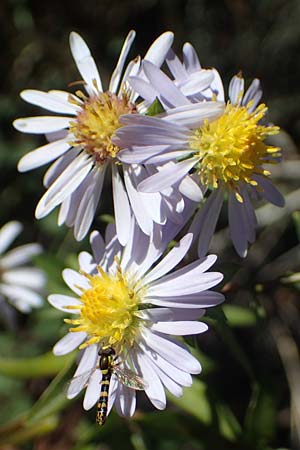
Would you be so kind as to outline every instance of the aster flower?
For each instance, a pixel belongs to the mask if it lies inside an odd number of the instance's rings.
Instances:
[[[32,308],[40,307],[43,301],[39,292],[44,288],[46,281],[45,274],[39,269],[33,267],[23,266],[31,261],[32,257],[41,253],[42,249],[40,245],[36,243],[32,243],[20,246],[10,250],[4,253],[15,239],[22,231],[22,224],[16,221],[12,221],[5,224],[0,230],[0,302],[6,300],[17,309],[24,313],[30,312]]]
[[[48,300],[56,309],[73,314],[76,318],[64,320],[70,325],[69,332],[54,346],[54,354],[59,355],[67,354],[78,347],[84,351],[67,393],[68,398],[73,398],[86,387],[83,405],[87,410],[93,407],[99,398],[101,387],[101,371],[99,367],[99,354],[108,349],[113,349],[116,355],[118,368],[130,370],[142,381],[143,389],[154,406],[159,409],[164,409],[166,405],[165,388],[176,396],[182,395],[182,386],[190,386],[192,382],[191,374],[198,374],[201,369],[199,362],[190,353],[185,345],[171,335],[180,336],[202,333],[208,328],[205,324],[196,320],[204,314],[204,309],[218,304],[224,300],[222,294],[208,290],[222,280],[222,274],[215,272],[206,272],[216,261],[215,255],[209,255],[170,273],[183,259],[187,253],[192,241],[192,235],[188,234],[157,263],[153,264],[161,257],[171,236],[169,227],[156,227],[153,241],[134,224],[131,231],[130,238],[125,247],[121,246],[115,233],[114,226],[108,226],[105,243],[98,232],[92,232],[90,239],[93,256],[85,252],[79,255],[80,273],[66,268],[63,273],[64,280],[76,295],[72,296],[60,295],[51,295]],[[133,416],[136,406],[136,393],[127,383],[120,382],[113,370],[109,391],[108,414],[114,403],[120,415]]]
[[[208,199],[196,215],[191,230],[195,236],[199,235],[198,256],[205,255],[214,232],[224,198],[228,196],[228,211],[230,234],[235,248],[240,256],[246,256],[248,242],[252,243],[255,239],[256,219],[251,200],[262,198],[278,206],[283,206],[284,199],[270,181],[270,172],[264,168],[264,164],[274,164],[280,161],[280,149],[267,144],[265,140],[268,136],[278,134],[279,128],[275,126],[268,126],[264,124],[267,107],[259,103],[262,93],[259,82],[256,78],[244,94],[244,79],[239,75],[232,78],[229,88],[229,101],[224,105],[224,91],[220,77],[216,76],[211,91],[216,104],[223,105],[223,111],[212,109],[210,116],[207,107],[215,102],[205,101],[195,102],[188,98],[189,105],[174,107],[155,117],[132,118],[126,115],[122,120],[127,126],[119,129],[114,138],[115,142],[122,142],[122,146],[128,148],[120,152],[119,158],[125,161],[129,158],[133,162],[147,164],[172,162],[176,163],[176,168],[165,165],[159,172],[141,182],[138,188],[143,192],[156,192],[179,183],[190,171],[194,172],[193,180],[197,179],[203,190],[209,190]],[[149,63],[145,61],[145,71],[150,81],[161,78],[161,93],[164,89],[162,81],[165,77],[160,70]],[[170,99],[175,98],[172,92]],[[151,146],[152,154],[148,151]]]
[[[131,205],[133,212],[142,211],[137,220],[145,233],[151,234],[153,222],[164,223],[168,214],[168,206],[160,193],[155,195],[138,193],[135,186],[144,176],[148,176],[150,167],[146,171],[134,165],[122,165],[118,157],[119,147],[112,142],[112,137],[117,129],[122,126],[118,118],[124,113],[136,115],[139,106],[136,102],[138,95],[128,84],[128,77],[141,72],[141,61],[139,57],[129,63],[124,71],[125,61],[135,36],[135,32],[131,31],[126,38],[116,67],[111,77],[108,90],[104,91],[96,65],[86,44],[77,33],[72,32],[70,36],[70,45],[72,54],[78,69],[83,79],[83,83],[86,93],[79,90],[72,94],[67,92],[54,90],[47,92],[28,90],[22,91],[21,96],[25,101],[60,115],[57,116],[44,116],[16,119],[13,126],[18,130],[27,133],[45,134],[51,142],[30,152],[22,157],[18,165],[19,171],[24,172],[54,161],[46,173],[44,183],[47,190],[38,203],[35,214],[38,219],[44,217],[57,206],[61,204],[58,221],[59,225],[64,223],[70,227],[74,227],[74,235],[77,240],[83,239],[89,229],[94,217],[102,192],[105,173],[110,169],[112,176],[112,188],[117,230],[120,241],[124,244],[128,238],[131,220]],[[155,41],[145,55],[145,59],[158,66],[162,64],[173,40],[173,34],[167,31]],[[125,186],[121,178],[123,168]]]

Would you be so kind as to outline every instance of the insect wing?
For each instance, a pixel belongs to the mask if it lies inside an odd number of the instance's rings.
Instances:
[[[137,375],[132,371],[129,369],[123,367],[121,368],[118,366],[114,366],[113,370],[117,377],[120,382],[126,386],[132,389],[139,390],[144,390],[146,386],[145,382]]]
[[[75,376],[66,384],[65,391],[68,397],[72,398],[78,395],[81,390],[87,385],[89,379],[93,373],[96,369],[97,368],[93,368],[93,369],[87,371],[77,376]]]

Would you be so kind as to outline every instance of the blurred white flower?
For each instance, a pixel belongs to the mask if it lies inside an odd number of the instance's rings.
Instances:
[[[207,330],[207,325],[196,320],[204,315],[205,308],[217,305],[224,300],[223,295],[209,290],[223,279],[222,273],[206,271],[214,264],[216,257],[212,255],[200,259],[169,274],[183,260],[189,249],[192,241],[192,235],[188,234],[155,265],[153,264],[162,256],[171,235],[158,229],[157,242],[152,242],[135,223],[131,230],[130,238],[125,247],[121,246],[115,234],[114,226],[107,227],[105,243],[98,232],[92,232],[90,241],[94,257],[85,252],[79,255],[80,273],[66,268],[63,273],[64,280],[77,296],[49,295],[49,302],[59,310],[74,314],[75,319],[64,319],[71,327],[68,334],[55,345],[54,350],[55,355],[64,355],[77,348],[84,349],[79,365],[69,386],[68,397],[73,398],[87,386],[83,404],[85,409],[92,408],[106,388],[101,389],[102,372],[99,368],[99,355],[112,348],[116,355],[116,364],[118,368],[130,370],[142,380],[145,392],[154,406],[159,409],[164,409],[166,405],[165,387],[175,396],[182,396],[182,386],[190,386],[192,382],[191,374],[198,374],[201,370],[200,364],[190,353],[184,344],[170,335],[181,336],[201,333]],[[136,407],[136,396],[132,385],[121,380],[113,370],[109,392],[108,413],[114,403],[119,414],[127,416],[133,415]],[[106,403],[102,404],[100,400],[100,408],[106,412]],[[107,386],[107,374],[104,382]]]
[[[40,245],[36,243],[31,243],[17,247],[4,253],[14,240],[22,231],[22,224],[16,221],[11,221],[4,225],[0,230],[0,298],[2,301],[6,300],[12,305],[22,312],[26,313],[30,312],[32,308],[41,307],[43,300],[39,292],[45,287],[46,279],[44,272],[37,268],[26,266],[23,265],[31,262],[32,257],[41,253],[42,249]]]

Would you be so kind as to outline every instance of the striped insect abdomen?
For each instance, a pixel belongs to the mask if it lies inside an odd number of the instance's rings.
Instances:
[[[101,391],[97,406],[96,422],[101,426],[105,423],[107,415],[108,401],[108,396],[111,377],[112,373],[112,369],[113,359],[111,355],[104,355],[106,354],[100,356],[100,369],[102,373]]]

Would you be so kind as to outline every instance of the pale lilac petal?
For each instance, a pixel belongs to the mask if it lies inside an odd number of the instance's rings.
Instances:
[[[216,260],[216,255],[210,255],[205,258],[203,258],[188,265],[183,268],[178,270],[173,273],[168,275],[153,283],[147,290],[147,297],[155,296],[159,296],[163,297],[172,295],[176,297],[183,295],[187,295],[206,290],[216,285],[223,279],[223,274],[215,272],[202,273],[212,266]]]
[[[152,86],[161,94],[163,102],[167,104],[169,108],[170,107],[176,107],[191,103],[189,101],[181,92],[169,78],[157,67],[149,61],[144,61],[143,66],[144,71]]]
[[[244,94],[244,79],[240,76],[239,75],[232,77],[232,78],[229,85],[229,98],[231,102],[233,105],[241,103],[243,94]]]
[[[259,185],[263,190],[262,196],[268,201],[274,204],[279,207],[283,207],[285,205],[285,201],[283,196],[282,195],[276,188],[270,180],[262,176],[257,175],[253,175],[253,179],[257,181]]]
[[[102,258],[105,250],[105,245],[103,239],[101,235],[98,231],[93,231],[90,235],[90,244],[92,249],[95,262],[98,264]]]
[[[201,69],[201,66],[196,52],[193,46],[188,42],[186,42],[183,47],[183,59],[184,65],[187,71],[190,73],[194,72]]]
[[[190,158],[176,164],[176,168],[174,168],[174,165],[166,165],[158,172],[142,182],[137,188],[143,192],[160,192],[169,187],[173,185],[182,179],[194,166],[198,160],[197,158]]]
[[[1,267],[6,269],[10,268],[14,268],[15,266],[19,266],[31,260],[33,256],[39,255],[42,251],[42,247],[36,243],[27,244],[13,249],[6,253],[1,259]]]
[[[217,189],[211,193],[205,203],[201,208],[196,214],[189,231],[193,233],[195,237],[198,236],[198,256],[201,257],[207,253],[219,216],[224,199],[224,193],[222,189]]]
[[[16,221],[11,221],[7,223],[0,229],[0,254],[2,254],[11,244],[21,232],[23,228],[22,224],[20,222]]]
[[[133,185],[133,176],[132,171],[130,167],[123,166],[124,173],[124,177],[125,185],[133,212],[136,219],[141,229],[145,234],[150,235],[152,231],[152,221],[144,205],[141,197],[143,193],[138,193],[136,186]],[[155,206],[157,207],[160,205],[158,204]]]
[[[85,251],[79,253],[78,259],[80,270],[81,271],[91,274],[95,272],[96,268],[96,264],[92,255],[89,253]]]
[[[191,233],[185,236],[181,239],[176,247],[172,248],[172,250],[163,258],[161,262],[156,265],[154,269],[149,272],[142,280],[143,285],[147,285],[161,277],[172,270],[176,265],[180,263],[188,251],[190,247],[193,237]]]
[[[84,332],[70,332],[57,342],[54,347],[53,350],[54,355],[59,356],[67,354],[74,350],[84,341],[86,337],[86,333]]]
[[[78,69],[84,80],[87,84],[87,91],[91,94],[97,94],[97,89],[102,92],[102,85],[100,77],[94,60],[91,55],[90,51],[84,40],[75,32],[70,32],[70,46],[72,54]]]
[[[54,160],[64,154],[71,146],[68,140],[63,140],[55,141],[38,148],[24,155],[20,160],[18,164],[18,171],[23,172],[34,169],[50,162]]]
[[[51,92],[44,92],[37,90],[33,90],[29,89],[21,92],[20,96],[24,100],[30,103],[53,112],[63,114],[67,114],[76,115],[78,108],[77,106],[60,97],[56,95]]]
[[[20,286],[6,284],[2,283],[0,286],[0,293],[1,293],[10,299],[10,300],[16,307],[20,307],[18,305],[26,304],[31,307],[35,308],[36,307],[40,307],[43,303],[43,299],[40,295],[33,291],[27,288]]]
[[[162,65],[171,46],[174,39],[174,35],[171,31],[167,31],[160,35],[152,44],[145,55],[144,60],[149,61],[158,67]]]
[[[114,163],[112,166],[112,176],[113,196],[115,217],[117,233],[119,241],[122,245],[125,245],[129,237],[130,230],[131,226],[131,212],[129,203],[126,191],[122,180],[117,167]]]
[[[249,87],[246,92],[242,100],[242,104],[246,106],[247,106],[250,101],[254,102],[253,103],[249,109],[251,113],[257,106],[262,96],[262,91],[261,87],[260,82],[258,79],[254,79]]]
[[[201,70],[201,71],[190,74],[187,79],[180,82],[176,84],[180,89],[183,94],[187,96],[192,96],[196,94],[200,93],[209,87],[214,78],[214,74],[213,74],[212,70]]]
[[[80,148],[72,148],[72,151],[66,153],[53,163],[46,172],[44,176],[43,183],[46,188],[48,188],[69,165],[72,161],[76,159],[80,152]]]
[[[95,215],[98,205],[102,190],[105,173],[105,170],[99,170],[96,166],[88,176],[92,179],[89,181],[89,185],[86,189],[82,197],[76,216],[74,224],[74,236],[77,241],[82,240],[86,235],[89,230]]]
[[[246,257],[247,253],[247,226],[244,221],[243,212],[244,205],[237,201],[234,194],[230,194],[228,202],[228,218],[230,231],[230,235],[234,246],[238,254],[242,257]]]
[[[202,322],[192,321],[187,321],[179,320],[181,321],[163,322],[158,322],[153,324],[150,328],[152,331],[166,334],[179,335],[190,335],[202,333],[208,330],[208,326]]]
[[[13,126],[19,131],[26,133],[43,134],[61,130],[61,129],[68,128],[71,119],[68,117],[43,116],[42,116],[38,117],[33,117],[21,118],[17,119],[13,122]]]
[[[135,91],[144,99],[150,104],[154,102],[158,95],[158,93],[151,84],[147,82],[141,78],[136,76],[131,76],[127,79],[132,89]]]
[[[30,288],[36,290],[40,290],[44,288],[46,283],[46,277],[45,273],[41,270],[36,268],[30,267],[23,267],[21,268],[14,268],[9,270],[2,273],[2,278],[3,282],[22,286]]]
[[[38,219],[45,217],[50,212],[58,205],[64,201],[69,195],[73,193],[86,177],[93,165],[93,161],[83,154],[70,163],[68,167],[63,172],[48,189],[39,202],[36,208],[35,214]]]
[[[174,125],[178,125],[192,129],[197,128],[202,126],[205,120],[213,121],[223,114],[225,106],[224,102],[214,101],[208,101],[206,102],[201,102],[182,106],[169,110],[168,110],[167,114],[162,117],[163,122],[170,122],[174,124]]]
[[[82,302],[77,298],[65,295],[55,294],[51,294],[53,295],[48,296],[48,302],[58,310],[72,314],[79,314],[80,310],[78,309],[70,309],[69,306],[82,306]]]
[[[83,409],[87,410],[91,409],[98,401],[100,396],[101,386],[102,374],[100,370],[95,370],[90,377],[88,383],[85,393],[83,404]]]
[[[153,363],[162,370],[177,383],[183,386],[192,386],[192,378],[189,373],[178,368],[171,363],[167,361],[157,352],[147,346],[146,342],[143,341],[139,343],[139,346],[142,350],[145,353],[151,358]]]
[[[81,296],[83,291],[89,289],[90,289],[90,284],[88,279],[74,270],[70,269],[64,269],[62,273],[64,281],[70,288],[70,289],[78,295]]]
[[[194,179],[189,176],[186,176],[186,177],[182,179],[180,183],[179,188],[180,193],[184,195],[190,199],[191,200],[196,202],[200,202],[203,198],[203,193],[200,187],[194,180]]]
[[[212,291],[201,291],[203,292],[183,296],[177,297],[172,296],[168,297],[152,296],[144,300],[150,303],[159,306],[174,308],[187,308],[196,309],[200,307],[202,308],[206,308],[218,305],[224,301],[224,296],[220,293]]]
[[[136,34],[134,30],[131,30],[128,34],[126,38],[122,47],[118,61],[116,67],[113,72],[110,82],[109,87],[109,91],[113,93],[116,93],[118,88],[126,59],[133,42]]]
[[[192,374],[197,374],[201,372],[201,368],[200,364],[196,358],[191,355],[188,351],[177,344],[164,337],[162,337],[153,332],[144,328],[142,332],[144,339],[147,344],[147,346],[171,364],[184,372],[188,372]]]
[[[169,50],[166,58],[166,62],[170,71],[175,79],[180,82],[182,80],[186,79],[188,75],[186,70],[181,62],[178,57],[173,50],[173,49],[169,48],[171,49]]]
[[[136,396],[135,391],[122,384],[119,384],[118,393],[118,395],[115,401],[115,406],[119,415],[127,417],[131,417],[134,415],[136,407]]]
[[[157,409],[161,410],[166,407],[166,397],[164,389],[160,380],[156,372],[151,363],[150,359],[143,353],[137,352],[136,355],[132,355],[132,359],[136,369],[140,369],[137,371],[141,372],[142,378],[145,382],[146,386],[145,388],[145,392],[151,402]]]
[[[77,396],[80,391],[84,388],[89,379],[91,374],[91,370],[95,368],[97,357],[98,359],[98,349],[97,345],[91,345],[84,350],[83,354],[73,378],[70,382],[67,392],[67,398],[71,399]]]

